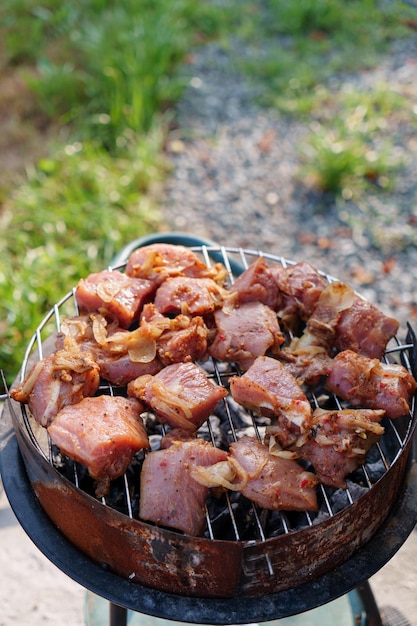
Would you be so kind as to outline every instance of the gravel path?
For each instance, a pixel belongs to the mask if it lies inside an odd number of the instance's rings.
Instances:
[[[417,141],[414,130],[400,125],[390,129],[396,150],[406,161],[404,172],[397,176],[395,191],[366,196],[363,206],[348,202],[341,204],[317,195],[297,178],[300,166],[298,151],[308,133],[308,126],[268,110],[259,109],[254,103],[254,87],[233,68],[233,54],[245,54],[237,42],[234,51],[229,54],[212,43],[197,51],[187,69],[190,85],[178,109],[179,129],[173,133],[168,146],[174,169],[165,189],[164,218],[168,228],[210,238],[221,244],[261,250],[297,260],[307,260],[321,270],[325,270],[356,288],[366,297],[400,320],[402,326],[417,319],[417,256],[417,205]],[[332,89],[345,88],[349,84],[358,89],[371,89],[383,82],[417,103],[417,38],[397,43],[375,70],[332,79]]]

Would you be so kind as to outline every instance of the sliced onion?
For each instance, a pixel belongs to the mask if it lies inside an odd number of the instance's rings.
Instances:
[[[200,484],[210,488],[221,487],[234,491],[241,491],[247,483],[248,479],[248,474],[237,461],[232,456],[228,460],[219,462],[209,466],[193,466],[190,471],[193,479]],[[238,482],[235,482],[238,477]]]

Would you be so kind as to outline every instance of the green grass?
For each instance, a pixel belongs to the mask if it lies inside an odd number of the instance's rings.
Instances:
[[[108,152],[89,144],[69,144],[49,158],[41,161],[31,173],[26,184],[19,187],[1,215],[0,247],[2,251],[0,259],[0,289],[1,299],[0,350],[2,367],[9,381],[18,370],[26,344],[43,315],[83,276],[106,267],[121,248],[134,239],[157,229],[160,222],[156,197],[150,190],[167,172],[167,166],[161,158],[160,137],[155,137],[153,143],[148,135],[143,142],[135,143],[123,156],[111,157]]]

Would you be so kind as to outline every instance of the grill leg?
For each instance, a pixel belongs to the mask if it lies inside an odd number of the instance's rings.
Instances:
[[[127,626],[127,609],[113,603],[110,603],[110,626]]]

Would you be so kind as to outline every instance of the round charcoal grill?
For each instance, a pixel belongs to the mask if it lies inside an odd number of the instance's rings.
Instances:
[[[417,507],[414,446],[415,406],[413,401],[409,415],[395,420],[384,419],[385,433],[368,454],[365,464],[348,477],[346,490],[336,490],[318,485],[319,512],[277,512],[262,510],[238,494],[225,494],[219,499],[209,497],[206,509],[206,531],[202,537],[191,537],[141,521],[138,517],[139,480],[142,458],[139,453],[123,477],[113,482],[106,498],[96,499],[94,486],[83,467],[66,459],[49,441],[46,430],[38,426],[25,407],[8,398],[3,414],[1,448],[2,473],[8,497],[21,524],[45,554],[67,573],[86,587],[120,606],[159,617],[194,623],[228,624],[267,621],[306,611],[343,595],[367,579],[388,561],[403,543],[415,524]],[[115,259],[113,269],[122,269],[130,252],[137,247],[156,241],[189,245],[208,265],[220,261],[226,266],[231,281],[263,253],[257,251],[223,247],[184,236],[174,234],[134,242]],[[262,436],[267,420],[256,417],[238,407],[228,395],[198,434],[218,446],[244,434]],[[34,335],[25,355],[20,378],[24,377],[33,362],[54,350],[54,337],[64,316],[78,314],[73,292],[68,293],[46,316]],[[385,361],[402,363],[415,376],[417,345],[413,331],[410,327],[404,341],[396,337],[387,347]],[[211,380],[227,387],[229,378],[239,373],[234,364],[209,361],[202,364]],[[339,399],[318,388],[308,393],[313,407],[342,408]],[[148,432],[154,447],[165,432],[151,412],[146,418]],[[269,254],[263,254],[269,264],[287,265],[295,262]],[[119,394],[124,391],[105,383],[100,388],[100,394]],[[335,280],[331,275],[323,274],[329,282]]]

